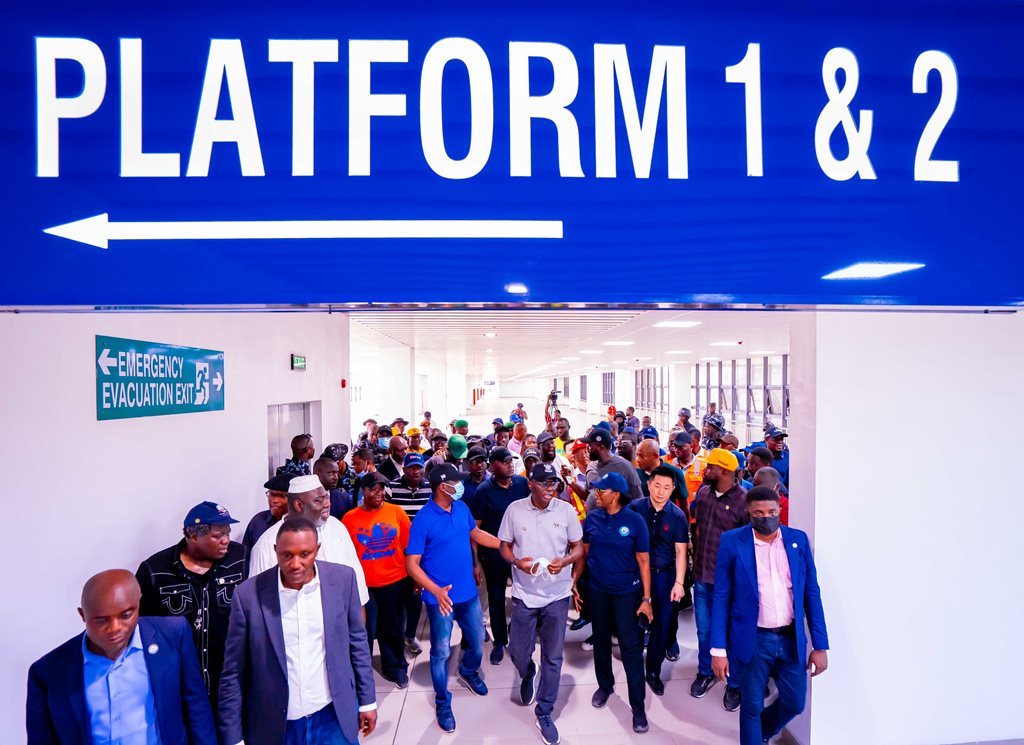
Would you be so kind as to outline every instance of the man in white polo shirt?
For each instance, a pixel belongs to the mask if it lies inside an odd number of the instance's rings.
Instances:
[[[328,496],[317,475],[294,477],[288,485],[288,512],[282,520],[274,524],[263,533],[251,550],[248,575],[252,577],[277,565],[277,556],[274,548],[282,522],[299,515],[309,518],[316,525],[320,543],[318,560],[349,566],[355,571],[360,603],[365,606],[369,598],[363,570],[350,536],[340,520],[330,518]]]
[[[506,510],[498,532],[501,556],[513,566],[509,649],[511,660],[521,676],[520,697],[524,707],[537,699],[535,710],[537,726],[546,744],[557,745],[559,736],[551,716],[558,695],[565,634],[572,587],[572,565],[583,557],[582,529],[574,509],[567,503],[554,497],[562,485],[558,472],[551,463],[540,462],[533,466],[529,475],[530,497],[512,502]],[[537,668],[532,659],[533,649],[539,637],[541,648],[541,665],[539,691],[537,683]]]

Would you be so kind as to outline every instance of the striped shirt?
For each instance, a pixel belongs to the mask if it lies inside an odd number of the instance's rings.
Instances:
[[[402,508],[410,519],[413,519],[418,512],[431,498],[431,490],[425,478],[417,489],[412,489],[408,486],[405,475],[397,480],[391,482],[391,496],[388,501]]]

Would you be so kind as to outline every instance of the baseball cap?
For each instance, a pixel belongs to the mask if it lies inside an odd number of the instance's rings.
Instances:
[[[431,470],[429,477],[429,483],[432,489],[435,489],[443,483],[459,481],[464,481],[468,478],[468,474],[460,471],[452,463],[442,463]]]
[[[705,422],[711,425],[720,430],[724,429],[724,417],[718,414],[713,414],[706,417]]]
[[[738,448],[739,446],[739,442],[738,438],[735,434],[727,433],[720,438],[720,442],[727,442]]]
[[[492,449],[488,457],[488,462],[492,463],[500,461],[508,461],[513,459],[511,451],[507,448],[503,447],[497,447]]]
[[[410,437],[417,435],[422,435],[422,430],[418,427],[410,427],[405,430],[405,434]]]
[[[449,437],[442,432],[439,431],[432,436],[431,436],[430,440],[433,444],[433,442],[442,441],[447,442]]]
[[[384,475],[377,471],[373,471],[365,474],[360,478],[359,485],[361,489],[369,489],[378,484],[382,484],[390,490],[390,481]]]
[[[540,461],[541,455],[539,449],[535,448],[525,448],[522,453],[521,456],[524,462],[528,458],[534,458]]]
[[[672,441],[676,446],[688,444],[692,445],[693,439],[689,433],[685,432],[677,432],[674,436]]]
[[[270,490],[284,492],[288,491],[290,481],[296,476],[290,473],[282,473],[274,476],[264,483],[264,488]]]
[[[370,423],[377,424],[377,420],[370,418],[366,419],[368,420],[364,420],[363,424],[364,426]]]
[[[408,425],[409,423],[410,422],[402,417],[398,417],[393,420],[392,424],[398,423],[400,422],[404,425]]]
[[[448,444],[448,448],[452,456],[457,459],[461,459],[465,457],[468,447],[465,437],[458,435],[452,435],[449,439]]]
[[[424,461],[421,455],[417,453],[407,453],[403,460],[403,467],[416,466],[424,466]]]
[[[596,427],[588,435],[578,440],[586,443],[597,443],[610,448],[612,444],[612,437],[610,432],[602,428]]]
[[[711,450],[707,457],[706,464],[718,466],[730,471],[734,471],[738,469],[739,465],[737,457],[731,452],[722,448],[716,448]]]
[[[776,426],[772,426],[772,427],[764,431],[764,435],[766,439],[771,438],[783,438],[788,437],[788,434]]]
[[[656,428],[653,427],[653,426],[643,427],[640,433],[643,439],[659,439],[659,434]]]
[[[458,419],[454,421],[454,427],[461,427],[468,428],[469,424],[467,420],[463,419]]]
[[[613,405],[608,407],[608,414],[609,414],[614,416],[617,412],[616,411],[616,407]]]
[[[378,428],[378,437],[389,437],[393,435],[393,432],[390,426],[382,426]]]
[[[513,413],[510,417],[509,422],[515,424],[513,423],[518,423],[522,421],[522,417],[520,415]]]
[[[636,429],[631,426],[626,426],[621,430],[620,434],[636,434]]]
[[[615,472],[611,472],[592,484],[593,489],[612,490],[622,494],[630,495],[630,491],[627,482],[623,476]]]
[[[613,418],[618,419],[625,420],[625,413],[622,411],[616,411]]]
[[[291,494],[299,494],[323,488],[321,483],[318,477],[314,475],[303,475],[294,477],[289,484],[288,492]]]
[[[575,452],[582,449],[586,448],[587,443],[583,441],[582,437],[577,439],[573,440],[570,448],[570,452]]]
[[[480,447],[473,447],[469,449],[467,456],[467,461],[471,461],[479,459],[487,459],[487,454],[484,448]]]
[[[498,417],[497,417],[492,420],[492,425],[504,425],[504,422],[502,418]]]
[[[349,451],[348,446],[342,443],[333,443],[326,446],[323,451],[320,457],[326,457],[337,462],[343,460]]]
[[[529,480],[539,482],[559,479],[559,476],[554,467],[551,463],[545,463],[541,462],[534,465],[529,474]]]
[[[691,413],[690,409],[684,407],[679,409],[678,416],[690,418],[691,417]]]
[[[554,440],[554,435],[547,431],[545,431],[540,433],[537,437],[537,441],[538,445],[548,441]]]
[[[603,429],[611,433],[611,428],[610,423],[603,420],[594,425],[594,429]]]
[[[193,507],[186,516],[183,523],[184,527],[201,524],[214,525],[226,525],[238,523],[239,521],[232,518],[227,509],[216,503],[209,501],[204,501]]]

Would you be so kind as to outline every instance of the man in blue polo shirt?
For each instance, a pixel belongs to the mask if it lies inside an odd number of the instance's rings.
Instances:
[[[496,550],[501,545],[497,537],[478,528],[469,509],[462,501],[466,475],[450,463],[441,463],[428,475],[433,497],[418,513],[412,525],[406,556],[408,571],[413,580],[424,588],[423,597],[430,625],[430,667],[435,696],[436,719],[443,732],[455,732],[456,724],[451,707],[451,695],[447,688],[448,662],[453,622],[458,622],[466,648],[458,672],[458,679],[477,695],[486,695],[488,690],[479,673],[483,650],[483,630],[482,613],[474,577],[471,542]]]

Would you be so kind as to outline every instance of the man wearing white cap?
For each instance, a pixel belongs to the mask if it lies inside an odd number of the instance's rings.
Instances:
[[[282,522],[300,515],[309,518],[316,525],[320,543],[318,560],[349,566],[355,571],[361,605],[365,605],[369,598],[363,570],[349,533],[338,519],[330,519],[328,495],[317,476],[297,476],[289,483],[288,496],[288,512],[284,519],[267,529],[252,548],[250,559],[249,576],[253,577],[277,565],[277,557],[274,547]]]

